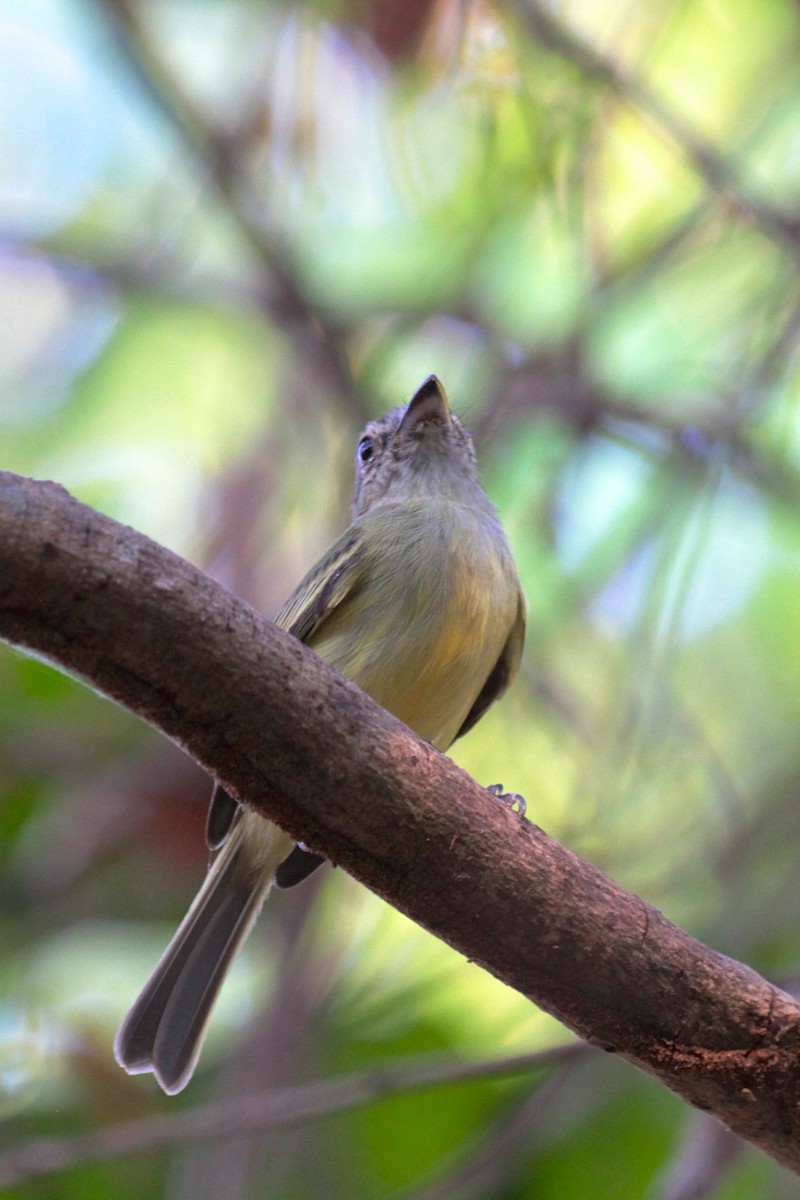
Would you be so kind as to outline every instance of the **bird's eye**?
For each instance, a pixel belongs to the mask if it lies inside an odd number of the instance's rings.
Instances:
[[[365,436],[359,441],[357,453],[358,459],[362,465],[367,463],[373,458],[375,450],[373,438]]]

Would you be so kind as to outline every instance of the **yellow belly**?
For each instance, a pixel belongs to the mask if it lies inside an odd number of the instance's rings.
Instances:
[[[360,588],[322,626],[310,643],[315,650],[411,728],[442,750],[451,744],[504,648],[517,614],[519,584],[504,541],[498,546],[492,531],[461,511],[433,520],[428,512],[412,522],[394,520],[388,532],[392,539],[392,551],[385,553],[385,543],[379,541]],[[377,529],[378,538],[388,531]]]

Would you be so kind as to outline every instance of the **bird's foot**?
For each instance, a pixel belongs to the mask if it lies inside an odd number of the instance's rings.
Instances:
[[[502,784],[497,784],[489,785],[486,789],[491,795],[505,805],[511,808],[515,808],[521,817],[525,817],[526,811],[526,803],[525,799],[522,795],[515,793],[508,793],[504,792]]]

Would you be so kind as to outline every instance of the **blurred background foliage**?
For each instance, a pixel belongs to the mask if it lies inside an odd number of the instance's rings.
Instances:
[[[60,481],[82,499],[187,556],[269,613],[347,521],[353,445],[364,420],[405,399],[428,373],[437,372],[476,439],[484,483],[506,520],[530,603],[530,629],[522,677],[454,755],[475,776],[525,793],[530,817],[712,945],[791,987],[800,954],[800,510],[800,14],[792,0],[412,0],[4,0],[0,10],[0,468]],[[0,646],[0,1110],[6,1151],[43,1135],[84,1135],[110,1124],[390,1064],[501,1058],[570,1041],[558,1025],[331,869],[271,902],[220,1004],[198,1074],[186,1094],[167,1101],[148,1078],[127,1079],[111,1058],[112,1033],[198,885],[206,863],[202,831],[209,781],[171,745],[84,686]],[[800,1197],[798,1181],[618,1061],[589,1053],[559,1069],[401,1092],[287,1129],[189,1141],[167,1137],[102,1163],[77,1144],[71,1169],[17,1182],[14,1193],[33,1197],[536,1198]]]

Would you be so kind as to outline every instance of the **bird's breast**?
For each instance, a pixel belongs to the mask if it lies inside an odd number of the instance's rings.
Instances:
[[[516,572],[500,525],[487,514],[460,511],[399,513],[393,521],[376,522],[367,532],[368,561],[362,582],[345,604],[323,626],[312,642],[314,649],[425,739],[445,750],[452,742],[504,648],[517,613],[518,587]]]

